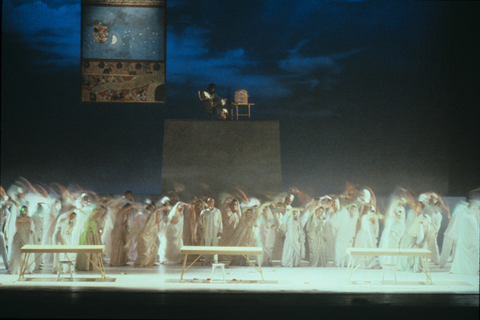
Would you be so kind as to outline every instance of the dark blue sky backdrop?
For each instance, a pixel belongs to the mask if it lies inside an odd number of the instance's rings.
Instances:
[[[282,169],[284,185],[313,190],[314,194],[341,192],[346,180],[372,187],[374,191],[387,195],[399,182],[416,192],[426,191],[414,181],[420,177],[432,185],[438,182],[438,191],[458,196],[480,184],[475,147],[479,143],[478,118],[478,60],[478,4],[441,1],[367,1],[326,0],[276,1],[272,0],[218,1],[167,1],[167,103],[155,105],[97,104],[80,103],[80,0],[3,0],[2,17],[2,185],[7,186],[21,175],[33,182],[70,184],[75,183],[101,193],[119,193],[131,188],[135,193],[160,193],[160,187],[164,119],[197,119],[201,116],[197,92],[216,82],[218,94],[224,97],[239,89],[246,89],[254,105],[253,120],[281,120]]]

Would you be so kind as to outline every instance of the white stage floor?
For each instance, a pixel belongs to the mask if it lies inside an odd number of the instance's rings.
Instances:
[[[99,272],[75,272],[73,281],[68,280],[69,274],[62,274],[62,280],[57,282],[57,275],[53,275],[51,265],[46,265],[44,269],[32,275],[26,275],[24,280],[18,280],[18,275],[5,275],[6,271],[0,264],[0,290],[45,290],[104,291],[180,292],[184,291],[195,292],[258,293],[383,293],[452,294],[479,294],[479,275],[448,274],[451,262],[443,269],[430,263],[433,285],[427,283],[425,273],[416,273],[396,272],[398,282],[395,284],[393,271],[387,270],[385,274],[385,280],[382,284],[383,269],[359,269],[352,275],[350,283],[346,283],[346,274],[347,268],[327,267],[323,268],[309,268],[305,260],[302,267],[292,268],[279,267],[279,262],[274,263],[274,267],[262,267],[265,282],[262,283],[260,274],[252,267],[225,267],[227,284],[217,281],[213,283],[207,279],[223,280],[221,269],[217,268],[212,278],[212,267],[204,266],[198,263],[187,271],[182,282],[180,280],[182,265],[162,265],[150,268],[134,268],[130,262],[128,267],[106,267],[107,281],[101,281]]]

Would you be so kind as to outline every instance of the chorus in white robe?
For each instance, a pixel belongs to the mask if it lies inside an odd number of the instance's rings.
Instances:
[[[355,238],[354,247],[357,248],[376,248],[379,231],[378,219],[375,211],[375,207],[368,204],[363,206],[366,212],[359,219],[360,228],[357,233]],[[374,256],[370,256],[359,266],[362,268],[372,268],[378,265]],[[360,261],[364,259],[364,256],[356,256],[356,264],[360,263]]]
[[[4,210],[0,210],[0,256],[2,259],[6,270],[8,270],[9,265],[9,261],[7,255],[6,245],[4,232],[4,228],[6,220],[6,218],[4,214]]]
[[[185,204],[179,201],[172,209],[169,215],[169,223],[167,224],[165,233],[166,241],[165,257],[172,263],[176,263],[180,262],[181,258],[180,250],[183,245],[183,231],[184,215],[183,213]]]
[[[381,239],[379,244],[379,248],[388,249],[392,249],[399,248],[400,241],[405,232],[405,225],[406,215],[404,205],[400,202],[398,202],[391,206],[387,212],[387,215],[385,219],[385,227],[382,233]],[[380,265],[389,264],[397,264],[397,256],[379,256],[378,258]]]
[[[8,253],[7,246],[8,241],[7,236],[7,227],[9,219],[12,220],[12,215],[9,209],[13,204],[13,201],[4,193],[3,189],[0,189],[2,192],[0,199],[0,253],[3,259],[5,267],[8,271],[10,258]],[[10,250],[11,252],[11,245]]]
[[[47,213],[43,220],[44,222],[44,235],[42,243],[44,245],[52,245],[54,241],[55,225],[56,227],[57,216],[59,213],[61,206],[61,199],[56,197],[51,203],[50,208]],[[54,254],[50,253],[44,253],[44,259],[45,263],[49,264],[53,263]]]
[[[336,216],[337,216],[332,208],[327,208],[326,211],[326,215],[325,213],[326,218],[324,226],[324,232],[326,244],[326,257],[327,261],[329,260],[333,260],[335,257],[335,222]]]
[[[103,221],[105,217],[106,213],[106,207],[99,202],[95,209],[94,208],[90,216],[87,220],[84,227],[84,231],[81,235],[79,241],[79,245],[101,245],[101,231],[103,227]],[[81,271],[90,271],[95,269],[94,265],[97,266],[99,262],[97,254],[89,253],[84,254],[78,253],[76,258],[75,269]]]
[[[44,224],[43,220],[44,220],[43,214],[44,216],[45,209],[42,204],[43,203],[38,203],[35,211],[32,215],[31,217],[33,221],[34,225],[34,237],[33,235],[34,244],[39,245],[37,244],[42,244],[43,240],[44,232]],[[42,266],[42,261],[39,257],[41,256],[41,253],[35,253],[35,270],[40,270]]]
[[[453,213],[446,230],[445,230],[441,254],[439,263],[441,267],[445,267],[448,259],[451,255],[453,261],[455,249],[454,249],[458,241],[460,221],[462,220],[462,216],[467,213],[468,207],[468,203],[464,201],[460,201],[455,207]]]
[[[206,202],[208,207],[201,212],[200,217],[200,224],[202,228],[203,238],[204,242],[204,246],[219,246],[219,238],[222,236],[223,230],[222,216],[220,210],[214,207],[215,202],[213,198],[209,198]],[[205,260],[206,264],[211,263],[212,257],[211,255],[205,255]],[[215,255],[213,260],[218,261],[218,255]]]
[[[150,267],[156,265],[158,257],[158,251],[160,244],[160,240],[158,235],[160,228],[161,214],[159,209],[153,210],[154,209],[153,205],[147,208],[147,212],[148,216],[142,229],[137,236],[137,257],[134,263],[134,267]]]
[[[185,246],[197,246],[201,244],[202,237],[199,224],[200,214],[203,209],[203,200],[199,200],[194,203],[192,203],[186,207],[184,211],[185,215],[184,222],[183,241]],[[195,258],[191,254],[188,258]]]
[[[430,259],[434,264],[438,265],[440,257],[438,244],[437,241],[438,233],[440,229],[442,220],[442,215],[441,210],[438,206],[434,205],[430,210],[428,206],[426,210],[425,210],[427,215],[429,215],[431,219],[431,231],[428,235],[428,237],[426,240],[426,248],[431,251],[431,255]]]
[[[56,231],[54,234],[54,245],[74,245],[73,235],[73,231],[75,228],[77,221],[75,212],[66,212],[58,217],[56,225]],[[53,269],[55,273],[59,271],[59,266],[58,264],[60,260],[73,260],[73,254],[57,253],[54,256]],[[65,264],[63,267],[63,271],[66,271],[67,266]]]
[[[292,210],[292,213],[287,216],[289,216],[283,226],[283,228],[285,235],[285,239],[281,262],[282,267],[298,267],[305,256],[305,235],[304,230],[299,219],[299,212],[296,210]]]
[[[356,226],[359,214],[358,209],[356,205],[351,205],[350,207],[339,210],[338,215],[336,219],[335,254],[335,265],[338,267],[342,267],[347,265],[347,260],[348,255],[345,249],[352,248],[356,230]]]
[[[480,209],[480,200],[470,200],[471,203],[459,222],[459,232],[457,246],[454,260],[450,272],[455,273],[478,275],[479,270],[479,231]]]
[[[111,239],[110,262],[110,266],[127,266],[128,259],[127,254],[129,247],[125,248],[128,240],[128,217],[132,214],[133,205],[127,203],[121,208],[117,212],[115,216],[115,224],[113,229],[111,233]]]
[[[137,212],[134,216],[129,218],[128,224],[128,228],[129,238],[127,246],[130,248],[127,254],[129,261],[135,261],[137,258],[137,241],[136,237],[142,228],[148,216],[148,215],[143,208],[142,210]]]
[[[324,214],[324,207],[318,207],[315,211],[315,213],[310,216],[306,224],[306,229],[309,246],[310,253],[309,258],[309,265],[312,267],[325,267],[328,261],[326,254],[326,245],[324,229],[325,222],[326,218]]]
[[[21,269],[25,254],[21,254],[21,249],[24,245],[33,244],[33,232],[34,227],[32,219],[28,215],[28,209],[26,206],[22,206],[20,211],[22,215],[18,217],[16,221],[16,232],[13,238],[11,250],[11,258],[8,271],[9,274],[19,274]],[[29,261],[26,262],[29,266],[26,271],[28,273],[33,273],[34,264],[33,266],[34,259],[34,255],[29,255]]]
[[[75,212],[77,215],[76,219],[77,219],[76,227],[73,231],[74,244],[77,245],[80,238],[80,234],[84,231],[84,227],[85,223],[90,215],[95,206],[96,205],[89,202],[88,196],[84,193],[75,202]]]
[[[274,247],[276,238],[276,231],[279,225],[278,219],[273,215],[271,210],[268,205],[264,205],[261,209],[262,214],[259,219],[259,235],[262,248],[262,266],[272,266],[272,262],[273,252]]]
[[[239,223],[241,214],[240,209],[239,200],[233,199],[226,210],[222,213],[223,234],[219,242],[219,246],[225,246],[226,241],[231,237],[232,237],[235,230]]]
[[[107,208],[107,213],[106,215],[104,229],[101,238],[102,243],[105,245],[105,249],[104,253],[105,257],[110,258],[111,252],[112,242],[111,244],[112,239],[111,235],[115,224],[115,211],[110,204]]]
[[[402,238],[400,244],[400,248],[413,249],[420,248],[424,248],[426,240],[430,231],[430,217],[422,213],[415,219],[406,234]],[[397,258],[398,266],[398,270],[406,272],[421,272],[422,265],[421,258],[417,256],[402,256]]]
[[[256,208],[249,207],[245,207],[241,216],[239,224],[235,230],[233,235],[225,242],[225,246],[236,246],[247,247],[256,246],[257,244],[254,227],[255,228],[257,222],[257,218],[258,214]],[[243,266],[248,264],[246,260],[243,256],[234,256],[229,265],[239,265]]]

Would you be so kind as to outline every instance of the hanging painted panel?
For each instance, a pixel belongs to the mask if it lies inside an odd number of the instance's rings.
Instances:
[[[81,42],[81,101],[86,102],[159,103],[165,103],[166,57],[166,1],[151,0],[82,0]]]

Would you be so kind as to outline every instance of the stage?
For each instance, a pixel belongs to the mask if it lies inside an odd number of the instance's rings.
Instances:
[[[443,270],[430,263],[433,285],[427,284],[424,273],[408,273],[397,271],[397,284],[394,283],[393,271],[387,271],[382,285],[383,269],[359,269],[353,275],[350,283],[345,282],[347,268],[328,266],[324,268],[309,268],[306,261],[298,268],[287,268],[279,266],[279,261],[275,261],[273,267],[262,267],[265,280],[263,284],[260,275],[253,267],[229,267],[225,269],[227,283],[212,282],[212,268],[197,263],[184,274],[184,281],[180,282],[181,264],[160,266],[148,268],[134,268],[131,263],[126,267],[106,267],[106,281],[102,282],[98,272],[75,272],[73,281],[68,280],[68,274],[62,274],[62,280],[57,282],[57,275],[52,274],[51,264],[32,275],[26,275],[26,280],[18,280],[18,275],[6,275],[4,270],[0,271],[0,298],[2,302],[2,318],[34,317],[61,318],[225,318],[225,313],[232,313],[228,318],[257,317],[266,312],[275,317],[296,316],[307,313],[318,312],[340,317],[354,315],[365,307],[375,307],[375,313],[397,317],[425,312],[438,318],[454,312],[458,316],[473,317],[478,314],[479,276],[475,275],[448,274],[451,262]],[[216,269],[213,279],[222,279],[221,271]]]

